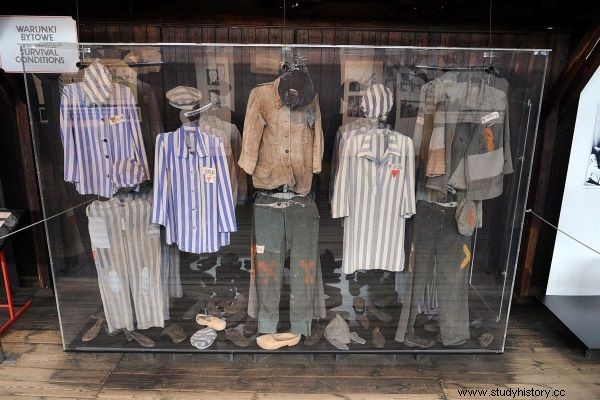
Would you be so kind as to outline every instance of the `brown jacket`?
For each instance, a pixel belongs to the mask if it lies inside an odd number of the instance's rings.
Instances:
[[[238,164],[252,177],[254,187],[264,189],[273,189],[287,184],[291,190],[303,194],[308,193],[311,188],[313,173],[320,173],[323,151],[323,136],[320,111],[317,96],[309,105],[292,110],[283,104],[278,93],[279,78],[273,82],[257,86],[250,92],[244,124],[241,155]]]

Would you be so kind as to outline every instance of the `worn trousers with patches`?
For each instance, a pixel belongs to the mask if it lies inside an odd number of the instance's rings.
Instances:
[[[315,289],[319,287],[317,280],[322,279],[318,269],[318,248],[319,214],[314,200],[308,196],[296,196],[291,199],[284,199],[262,194],[257,197],[254,207],[254,224],[255,256],[253,270],[258,301],[258,311],[259,333],[273,333],[277,331],[284,263],[289,250],[290,258],[290,272],[289,276],[290,294],[290,313],[291,332],[310,336],[314,307]]]
[[[413,325],[417,314],[419,301],[423,296],[427,285],[431,283],[435,274],[436,283],[440,331],[443,345],[449,346],[461,343],[469,338],[468,279],[468,271],[471,260],[470,237],[461,235],[458,231],[455,219],[456,207],[448,207],[425,201],[417,201],[409,266],[408,288],[403,299],[403,305],[395,339],[396,341],[403,342],[406,333],[414,333]]]
[[[150,223],[152,204],[146,200],[140,199],[122,201],[115,198],[107,201],[94,201],[87,208],[90,235],[98,277],[99,287],[109,332],[124,328],[130,330],[134,330],[134,321],[136,329],[146,329],[152,327],[164,327],[165,314],[162,278],[160,231],[159,226]]]

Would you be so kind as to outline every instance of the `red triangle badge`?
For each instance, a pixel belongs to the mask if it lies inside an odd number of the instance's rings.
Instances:
[[[398,175],[399,171],[399,169],[392,169],[391,172],[392,177],[394,177],[394,178]]]

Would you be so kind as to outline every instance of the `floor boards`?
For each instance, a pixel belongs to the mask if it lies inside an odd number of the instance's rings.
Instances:
[[[383,355],[346,355],[338,359],[328,354],[314,356],[286,354],[268,356],[257,362],[251,355],[238,355],[232,363],[227,355],[211,354],[99,354],[63,352],[53,297],[23,290],[17,293],[17,301],[33,297],[34,305],[15,326],[1,338],[8,359],[0,366],[0,399],[182,399],[269,400],[273,399],[324,400],[334,399],[367,400],[412,399],[416,400],[461,398],[458,390],[467,389],[492,390],[496,388],[509,389],[564,390],[568,399],[600,399],[600,360],[584,358],[584,350],[554,316],[535,300],[514,303],[509,326],[506,352],[502,355],[491,354],[469,355],[400,355],[395,358]]]

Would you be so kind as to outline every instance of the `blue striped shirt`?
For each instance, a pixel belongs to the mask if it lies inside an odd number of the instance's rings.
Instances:
[[[229,244],[229,233],[237,230],[233,197],[224,146],[221,139],[204,133],[196,126],[182,126],[177,131],[158,135],[156,145],[154,180],[154,196],[152,222],[160,224],[166,227],[166,239],[169,244],[176,243],[180,250],[197,254],[218,251],[220,246]]]
[[[60,115],[61,138],[64,150],[64,177],[65,181],[74,183],[79,194],[94,194],[109,198],[121,187],[133,187],[150,177],[141,132],[138,111],[132,92],[126,85],[112,84],[110,98],[106,104],[94,105],[85,94],[82,83],[74,83],[64,87],[61,100]]]

